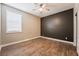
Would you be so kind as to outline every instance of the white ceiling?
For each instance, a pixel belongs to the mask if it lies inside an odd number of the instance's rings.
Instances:
[[[72,3],[47,3],[46,7],[51,10],[45,13],[42,13],[42,15],[39,11],[33,10],[39,8],[39,4],[41,3],[36,4],[34,3],[7,3],[7,5],[14,7],[21,10],[29,13],[40,17],[44,17],[52,14],[56,14],[55,13],[63,11],[74,7],[74,4]]]

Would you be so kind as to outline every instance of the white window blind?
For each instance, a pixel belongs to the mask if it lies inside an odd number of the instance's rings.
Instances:
[[[7,11],[6,16],[6,31],[7,33],[20,32],[22,31],[22,25],[21,27],[22,23],[21,25],[22,21],[21,18],[22,20],[22,15],[9,11]]]

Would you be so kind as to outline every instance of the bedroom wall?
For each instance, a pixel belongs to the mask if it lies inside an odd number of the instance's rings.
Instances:
[[[75,3],[74,8],[74,46],[77,46],[77,42],[76,44],[77,40],[77,19],[76,19],[77,7]]]
[[[2,44],[7,44],[8,43],[15,42],[27,39],[36,37],[40,36],[40,18],[36,16],[32,15],[28,13],[26,13],[17,9],[11,7],[4,4],[2,4]],[[22,32],[18,33],[20,32],[16,33],[6,33],[6,10],[11,11],[15,13],[23,14],[22,15]]]
[[[74,37],[73,34],[73,9],[68,9],[70,10],[66,10],[52,15],[41,18],[41,35],[44,36],[54,38],[61,40],[63,40],[73,42]]]
[[[78,56],[79,54],[79,4],[75,4],[75,13],[77,13],[77,19],[76,18],[76,15],[75,17],[75,21],[76,19],[77,21],[76,23],[77,27],[76,31],[77,29],[76,35],[77,33],[76,37],[78,38],[74,41],[76,41],[77,48]]]
[[[1,3],[0,5],[0,46],[1,44]]]

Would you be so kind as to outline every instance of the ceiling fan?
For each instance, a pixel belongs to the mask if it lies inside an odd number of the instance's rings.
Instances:
[[[51,10],[47,8],[47,4],[42,4],[42,3],[38,5],[38,3],[35,3],[36,6],[37,4],[39,8],[35,9],[32,9],[38,11],[41,13],[45,13]]]

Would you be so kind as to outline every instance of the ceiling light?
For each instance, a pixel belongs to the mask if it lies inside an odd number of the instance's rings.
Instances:
[[[37,9],[41,12],[43,11],[43,8],[41,8]]]
[[[37,7],[40,7],[37,9],[33,9],[35,10],[41,12],[39,13],[44,13],[49,11],[49,10],[46,6],[46,4],[41,4]]]

